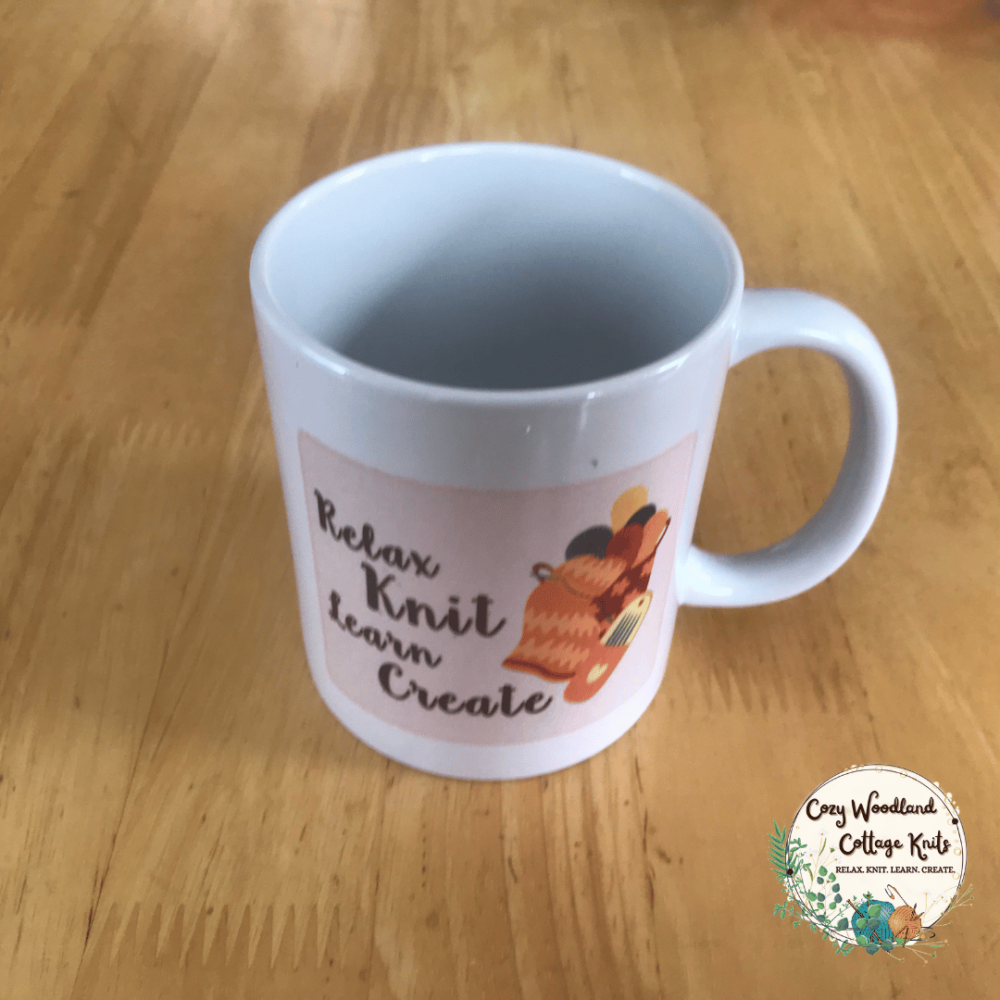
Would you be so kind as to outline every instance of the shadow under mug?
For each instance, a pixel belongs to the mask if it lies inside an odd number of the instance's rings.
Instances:
[[[524,777],[554,771],[594,755],[627,731],[649,705],[663,677],[678,604],[737,606],[782,600],[817,584],[849,558],[873,522],[886,488],[895,448],[897,417],[893,380],[880,346],[860,319],[829,299],[798,290],[745,290],[739,250],[720,220],[696,199],[658,177],[619,162],[579,151],[523,144],[473,143],[406,150],[348,167],[301,191],[272,218],[256,242],[251,265],[251,287],[291,538],[306,652],[319,693],[342,723],[368,745],[403,763],[442,775],[484,779]],[[838,360],[850,389],[851,429],[843,467],[823,508],[789,539],[753,553],[722,556],[693,547],[691,539],[727,370],[751,354],[779,347],[814,347]]]

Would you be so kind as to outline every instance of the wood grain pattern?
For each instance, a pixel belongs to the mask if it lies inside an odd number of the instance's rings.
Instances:
[[[996,819],[1000,813],[1000,318],[1000,7],[988,2],[769,0],[437,0],[407,5],[378,0],[4,0],[0,5],[0,993],[3,998],[415,998],[992,996],[1000,932]],[[596,759],[549,778],[499,785],[437,780],[387,762],[352,739],[322,706],[305,668],[280,490],[245,276],[255,233],[297,188],[343,164],[396,147],[477,138],[554,142],[610,154],[663,174],[712,204],[740,242],[750,283],[801,285],[841,298],[868,320],[886,347],[900,396],[900,452],[882,516],[856,556],[831,580],[795,600],[753,610],[682,610],[665,684],[630,734]],[[976,906],[959,914],[935,963],[840,957],[770,915],[780,891],[767,868],[764,838],[773,821],[786,822],[810,788],[842,767],[871,760],[904,765],[941,782],[963,806]],[[781,351],[741,364],[728,383],[698,529],[703,543],[728,552],[769,543],[800,524],[829,491],[847,436],[845,394],[834,367],[816,356]]]

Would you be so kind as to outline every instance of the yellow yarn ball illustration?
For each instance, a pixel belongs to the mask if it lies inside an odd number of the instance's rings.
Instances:
[[[640,485],[625,490],[613,503],[610,514],[610,523],[613,532],[617,532],[623,527],[635,513],[648,503],[649,496],[647,487]]]

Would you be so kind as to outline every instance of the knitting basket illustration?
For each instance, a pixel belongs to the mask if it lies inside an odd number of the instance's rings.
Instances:
[[[525,603],[522,638],[502,664],[508,669],[526,672],[553,683],[567,682],[563,698],[570,703],[582,703],[593,697],[610,678],[642,626],[652,601],[652,592],[647,589],[658,548],[670,524],[669,513],[648,502],[648,488],[638,485],[622,493],[611,507],[610,526],[600,525],[582,531],[567,545],[564,561],[555,567],[540,561],[530,571],[538,582]]]

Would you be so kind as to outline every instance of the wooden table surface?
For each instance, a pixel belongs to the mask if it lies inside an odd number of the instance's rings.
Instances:
[[[1,0],[0,18],[0,998],[317,998],[998,997],[1000,754],[1000,5],[920,0],[750,4],[736,0],[89,0]],[[849,303],[880,336],[897,380],[901,428],[894,478],[870,539],[834,578],[793,601],[742,611],[682,609],[663,689],[635,728],[596,759],[547,778],[506,784],[438,780],[387,761],[354,740],[325,709],[306,671],[279,480],[248,295],[248,254],[263,222],[293,191],[334,168],[392,148],[474,138],[544,141],[612,154],[670,178],[708,202],[730,226],[744,253],[749,283],[811,287]],[[958,913],[935,962],[844,956],[771,912],[783,895],[768,866],[766,837],[827,776],[861,762],[896,763],[942,783],[963,808],[975,905]],[[847,436],[846,396],[835,368],[822,357],[785,351],[751,359],[731,374],[698,525],[701,542],[729,552],[771,542],[801,523],[830,490]]]

